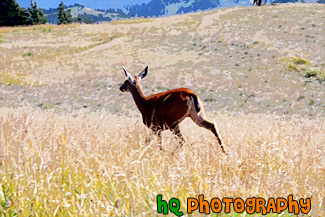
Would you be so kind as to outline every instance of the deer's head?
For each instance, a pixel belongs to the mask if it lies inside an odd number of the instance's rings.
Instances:
[[[134,77],[123,67],[124,72],[127,79],[125,80],[123,84],[120,88],[121,91],[124,92],[131,92],[136,89],[140,86],[140,81],[144,78],[146,77],[148,70],[148,65],[138,76],[134,76]]]

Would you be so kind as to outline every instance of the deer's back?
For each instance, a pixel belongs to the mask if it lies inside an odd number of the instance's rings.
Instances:
[[[188,116],[189,109],[191,105],[192,96],[196,94],[189,89],[185,88],[180,88],[178,89],[170,90],[168,91],[152,95],[148,98],[148,104],[147,111],[143,118],[145,123],[149,128],[154,126],[160,128],[173,128],[186,117]]]

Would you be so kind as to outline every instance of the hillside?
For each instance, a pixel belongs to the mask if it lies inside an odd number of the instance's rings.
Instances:
[[[77,4],[73,4],[75,5],[66,6],[66,10],[70,10],[74,21],[77,21],[78,14],[79,15],[83,16],[82,17],[83,22],[85,22],[86,15],[88,20],[93,19],[95,23],[96,22],[106,21],[106,22],[119,19],[126,18],[126,14],[120,9],[109,9],[105,10],[101,9],[94,9],[86,7],[83,5]],[[55,8],[50,8],[48,9],[43,9],[43,11],[49,23],[57,23],[58,10]]]
[[[133,103],[127,103],[130,98],[120,94],[117,85],[123,82],[124,76],[120,67],[125,66],[135,74],[149,64],[149,75],[144,84],[144,92],[148,94],[181,86],[189,87],[197,92],[207,104],[207,109],[212,112],[274,113],[282,115],[324,116],[325,97],[324,84],[324,27],[323,16],[324,6],[308,4],[287,5],[246,8],[222,9],[214,11],[148,20],[116,21],[110,24],[95,25],[47,26],[2,29],[1,58],[1,105],[6,106],[14,106],[25,105],[51,107],[61,110],[81,109],[94,110],[103,108],[113,111],[121,111],[127,108],[133,108]],[[285,13],[290,9],[293,13]],[[21,97],[17,101],[16,95]]]
[[[79,14],[84,16],[86,15],[93,18],[95,22],[116,20],[121,19],[143,17],[143,18],[156,17],[168,16],[187,13],[210,10],[222,7],[228,7],[230,8],[240,6],[252,6],[253,1],[249,0],[180,0],[167,0],[163,1],[159,0],[152,0],[147,3],[139,4],[133,4],[127,5],[122,8],[96,9],[90,8],[80,4],[76,4],[68,6],[66,6],[67,10],[72,10],[72,16],[75,20]],[[298,0],[274,0],[272,1],[263,1],[263,4],[268,3],[266,4],[291,3],[325,3],[320,0],[306,0],[302,1]],[[47,18],[49,23],[57,23],[57,14],[58,12],[56,8],[51,8],[47,9],[43,9]],[[97,8],[102,8],[99,4]]]

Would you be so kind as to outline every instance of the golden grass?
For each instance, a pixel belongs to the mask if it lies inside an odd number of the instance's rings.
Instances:
[[[128,19],[126,20],[116,20],[111,22],[111,24],[136,24],[146,22],[151,22],[155,20],[153,19]]]
[[[200,194],[204,194],[206,199],[228,197],[285,197],[291,193],[295,197],[312,198],[312,210],[309,216],[324,216],[324,180],[324,162],[325,124],[324,119],[312,120],[295,117],[288,119],[270,115],[215,115],[214,121],[218,123],[220,131],[227,145],[226,150],[232,154],[232,159],[222,154],[212,133],[198,127],[188,119],[180,126],[187,142],[173,157],[170,153],[177,144],[171,133],[167,132],[163,134],[164,151],[159,150],[157,141],[154,137],[149,144],[145,142],[148,131],[139,118],[134,118],[112,115],[105,112],[89,113],[60,114],[53,110],[13,109],[2,108],[0,114],[0,216],[16,215],[25,216],[156,216],[156,196],[161,193],[165,200],[173,197],[180,198],[183,213],[187,197],[196,197]]]
[[[44,28],[53,29],[57,30],[62,29],[72,28],[80,26],[80,24],[74,23],[73,24],[65,25],[46,24],[28,26],[10,27],[1,27],[0,29],[0,33],[5,33],[18,32],[24,32],[44,30]]]

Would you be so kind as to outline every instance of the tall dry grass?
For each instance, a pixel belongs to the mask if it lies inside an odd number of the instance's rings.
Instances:
[[[324,216],[324,189],[325,177],[324,173],[325,125],[324,119],[312,120],[295,117],[288,119],[270,115],[214,115],[214,119],[227,145],[227,150],[233,154],[232,158],[223,155],[212,133],[198,127],[188,119],[181,124],[181,130],[188,142],[172,156],[170,151],[178,144],[170,132],[163,133],[163,145],[166,150],[162,151],[158,149],[157,139],[153,138],[150,143],[145,143],[148,131],[138,117],[115,116],[104,112],[64,114],[49,110],[17,109],[9,109],[1,108],[0,113],[0,212],[0,216],[11,216],[16,214],[22,216],[157,216],[155,196],[162,194],[165,200],[174,197],[181,199],[183,213],[185,213],[186,197],[195,197],[204,193],[206,200],[215,197],[284,197],[292,193],[295,198],[312,198],[312,210],[309,216]]]

